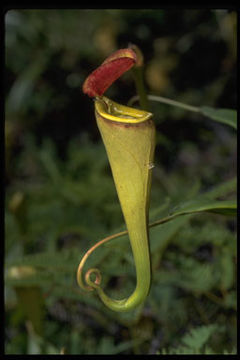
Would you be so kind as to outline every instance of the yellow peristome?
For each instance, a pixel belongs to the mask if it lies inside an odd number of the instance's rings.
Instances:
[[[96,99],[95,104],[95,109],[98,114],[104,118],[108,120],[118,122],[131,124],[144,122],[152,117],[152,113],[125,106],[117,103],[103,96],[104,97],[98,98]]]

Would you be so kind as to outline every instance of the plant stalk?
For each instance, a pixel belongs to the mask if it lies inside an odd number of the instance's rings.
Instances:
[[[163,103],[177,107],[187,110],[195,112],[200,112],[200,108],[190,105],[180,102],[167,98],[159,96],[153,95],[146,95],[147,99],[152,100],[150,101],[155,101]],[[141,105],[141,99],[139,95],[136,95],[129,100],[128,104],[129,106],[133,105],[133,103],[139,100],[139,101]]]
[[[139,100],[140,106],[142,110],[149,111],[149,106],[148,97],[145,90],[143,74],[143,66],[135,66],[132,70],[134,78],[136,89],[138,94],[137,97]]]

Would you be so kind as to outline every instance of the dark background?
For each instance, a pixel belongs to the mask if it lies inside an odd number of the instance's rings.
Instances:
[[[121,353],[125,354],[152,353],[179,345],[182,336],[196,326],[207,326],[215,322],[223,326],[223,331],[209,346],[213,352],[234,351],[235,341],[235,312],[234,247],[228,248],[229,239],[234,239],[235,223],[222,217],[201,217],[194,223],[190,222],[188,233],[174,233],[178,240],[183,237],[183,245],[167,243],[165,264],[166,278],[168,266],[184,267],[189,260],[189,269],[198,267],[193,258],[205,264],[228,263],[225,268],[229,283],[219,286],[219,280],[207,289],[195,290],[170,280],[164,280],[159,293],[152,291],[152,300],[138,318],[122,318],[103,308],[95,295],[85,298],[85,294],[70,296],[72,288],[77,289],[74,276],[77,264],[86,249],[103,237],[118,231],[123,221],[107,160],[94,117],[93,101],[81,92],[84,79],[113,52],[132,43],[138,45],[144,56],[144,77],[147,93],[166,97],[192,105],[236,109],[236,12],[228,9],[163,10],[119,9],[24,10],[16,9],[7,12],[5,18],[5,83],[6,223],[6,249],[5,256],[7,267],[23,265],[22,256],[49,253],[53,260],[42,260],[48,275],[49,264],[69,262],[68,272],[53,270],[51,278],[38,279],[28,284],[28,295],[23,296],[26,283],[6,285],[6,353],[58,353],[65,347],[67,353]],[[167,199],[177,203],[231,179],[236,173],[236,136],[231,128],[212,121],[202,115],[163,104],[150,102],[157,129],[157,142],[151,208],[157,219],[162,216]],[[112,244],[109,257],[117,259],[108,269],[106,287],[114,289],[116,296],[128,295],[135,281],[132,262],[129,270],[123,259]],[[136,92],[132,74],[129,70],[107,90],[106,96],[125,105]],[[39,319],[34,321],[21,304],[29,300],[39,298],[38,291],[49,294],[32,313],[39,313]],[[119,278],[119,265],[124,264],[122,276],[132,271],[132,283],[122,282]],[[163,297],[166,308],[158,308],[158,299]],[[178,258],[179,246],[188,259]],[[130,256],[130,248],[126,242],[124,254]],[[37,260],[29,258],[28,266],[35,266]],[[156,269],[161,270],[160,259],[155,259]],[[170,311],[179,323],[166,316]],[[206,234],[200,236],[200,229],[206,227]],[[70,280],[71,290],[64,290]],[[189,306],[195,309],[192,314],[188,313]],[[101,258],[95,258],[102,269]],[[195,239],[194,248],[188,237]],[[198,275],[191,285],[200,281]],[[211,268],[210,273],[215,274],[218,270]],[[231,332],[225,323],[231,322]],[[60,258],[66,252],[68,259]],[[154,212],[162,204],[164,208]],[[196,232],[200,238],[195,240]]]

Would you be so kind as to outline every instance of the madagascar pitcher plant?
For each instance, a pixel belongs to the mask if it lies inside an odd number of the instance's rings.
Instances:
[[[77,280],[81,288],[88,291],[96,289],[101,299],[108,308],[117,311],[127,311],[135,308],[145,300],[149,292],[151,281],[151,266],[149,246],[148,218],[151,181],[155,144],[155,128],[152,118],[152,113],[119,104],[105,97],[104,93],[113,82],[133,66],[138,66],[137,54],[131,48],[118,50],[107,58],[97,69],[90,74],[83,84],[83,92],[94,98],[95,112],[96,121],[104,143],[109,161],[118,196],[128,232],[136,269],[136,288],[128,298],[118,300],[110,298],[101,287],[101,272],[96,268],[88,270],[85,275],[85,283],[82,277],[83,267],[89,255],[99,246],[112,238],[111,236],[99,242],[89,250],[82,259],[78,267]]]

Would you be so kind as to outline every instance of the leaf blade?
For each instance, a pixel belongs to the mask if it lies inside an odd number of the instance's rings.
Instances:
[[[216,121],[230,126],[237,130],[237,111],[232,109],[217,109],[210,107],[206,106],[202,106],[201,108],[200,106],[200,112],[204,115]]]
[[[198,199],[189,201],[182,204],[174,208],[170,213],[170,215],[178,216],[181,215],[194,213],[199,212],[211,212],[216,213],[233,216],[236,215],[237,205],[238,204],[234,201],[225,200],[223,201],[211,200],[206,198],[204,199]]]

